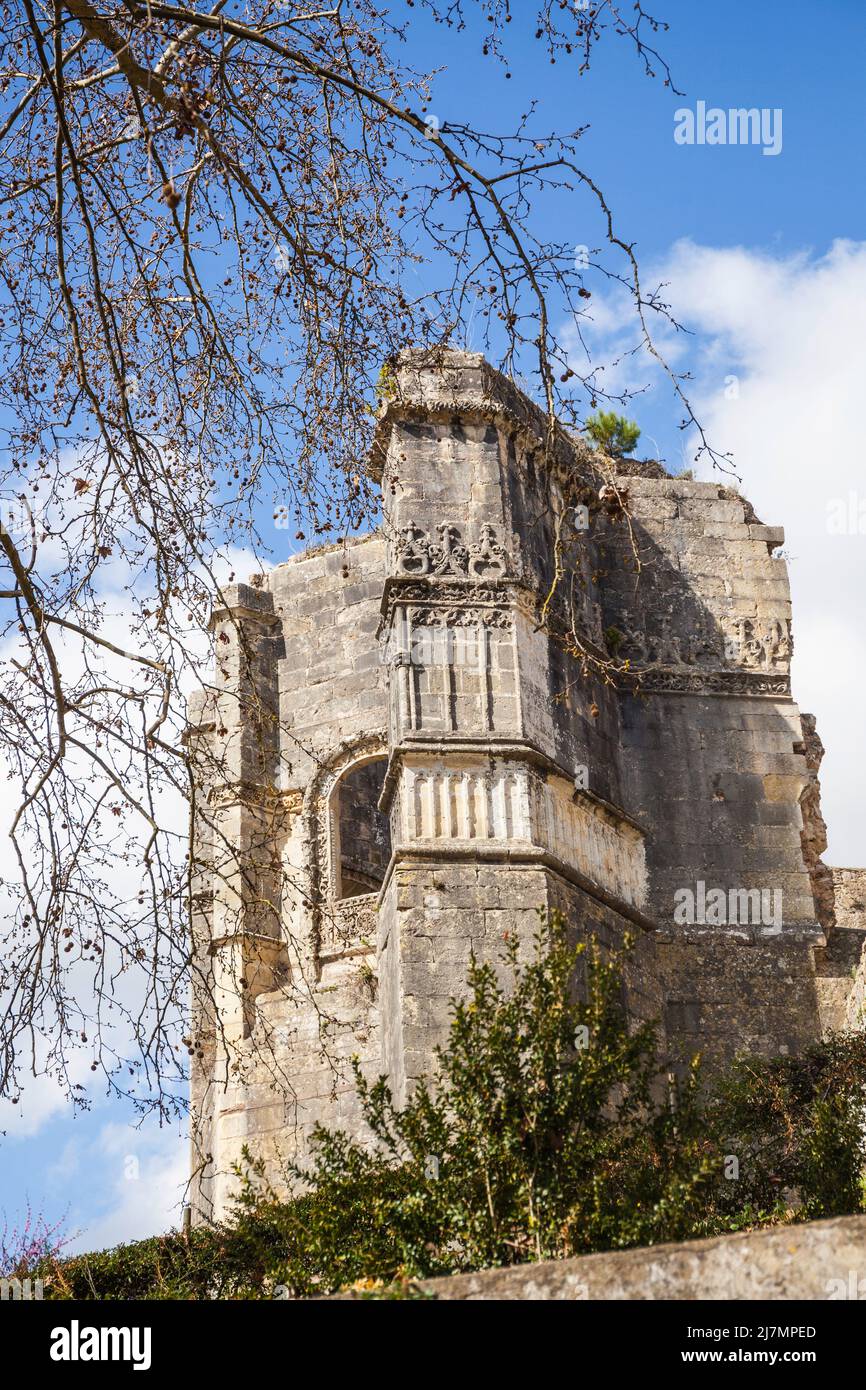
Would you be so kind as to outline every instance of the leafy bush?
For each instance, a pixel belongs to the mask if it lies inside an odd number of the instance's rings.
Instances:
[[[44,1279],[46,1298],[84,1300],[200,1299],[255,1298],[266,1292],[266,1269],[285,1254],[284,1247],[270,1249],[267,1223],[223,1224],[212,1229],[196,1228],[188,1234],[175,1231],[104,1251],[73,1256],[62,1261],[45,1261],[33,1271]]]
[[[632,453],[642,432],[636,423],[612,411],[600,410],[586,419],[585,429],[597,447],[612,457],[618,457]]]
[[[817,1044],[799,1058],[741,1059],[718,1082],[703,1086],[696,1064],[678,1082],[658,1075],[654,1027],[630,1024],[623,1005],[622,957],[603,953],[595,942],[574,945],[557,917],[541,922],[533,958],[522,964],[514,941],[504,943],[504,972],[472,962],[466,1000],[454,1003],[449,1038],[439,1051],[436,1077],[419,1085],[405,1108],[397,1109],[384,1079],[370,1085],[355,1066],[356,1082],[373,1145],[363,1146],[342,1131],[315,1130],[312,1163],[287,1175],[296,1196],[281,1202],[268,1187],[262,1165],[247,1159],[234,1216],[217,1229],[175,1234],[53,1264],[48,1272],[50,1296],[105,1298],[273,1296],[276,1286],[300,1296],[348,1287],[406,1289],[406,1279],[689,1237],[863,1209],[866,1040],[861,1034]]]
[[[770,1058],[743,1057],[736,1060],[729,1073],[717,1079],[708,1112],[721,1143],[728,1133],[748,1185],[749,1200],[757,1207],[768,1208],[783,1193],[788,1207],[801,1220],[849,1214],[866,1209],[863,1172],[866,1167],[866,1033],[833,1035],[798,1055]]]

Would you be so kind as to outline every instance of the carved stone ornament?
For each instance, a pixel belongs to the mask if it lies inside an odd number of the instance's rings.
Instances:
[[[665,614],[653,630],[625,627],[616,651],[620,658],[628,658],[633,668],[658,666],[668,668],[695,667],[770,673],[783,675],[787,673],[793,648],[788,621],[770,618],[762,622],[749,618],[738,618],[732,623],[728,632],[711,628],[710,624],[697,624],[687,633],[673,634],[669,618]]]
[[[409,612],[409,620],[413,628],[421,626],[430,627],[439,627],[456,630],[485,627],[509,631],[513,625],[513,616],[511,610],[504,606],[493,607],[475,606],[446,609],[438,606],[413,607]]]
[[[633,674],[636,686],[643,692],[665,692],[691,694],[762,695],[777,697],[789,697],[791,692],[790,677],[785,674],[767,674],[760,671],[741,669],[734,669],[710,671],[684,668],[675,669],[649,668],[634,670]]]
[[[396,545],[397,555],[397,568],[400,573],[421,576],[429,573],[431,564],[427,534],[411,520],[400,532]]]
[[[419,577],[429,576],[467,578],[483,581],[501,578],[507,573],[508,565],[506,550],[498,538],[494,527],[488,523],[482,526],[477,540],[467,547],[459,527],[450,523],[439,524],[436,528],[439,539],[435,540],[411,519],[398,533],[396,544],[396,568],[398,574]]]
[[[494,527],[489,524],[482,526],[478,541],[469,546],[469,573],[471,577],[483,580],[502,577],[506,574],[507,563],[505,550],[497,539]]]

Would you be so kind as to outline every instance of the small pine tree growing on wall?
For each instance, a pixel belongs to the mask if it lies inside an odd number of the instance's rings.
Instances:
[[[641,433],[639,426],[635,422],[613,412],[600,410],[587,418],[585,428],[596,447],[612,457],[619,457],[629,454],[634,450]]]

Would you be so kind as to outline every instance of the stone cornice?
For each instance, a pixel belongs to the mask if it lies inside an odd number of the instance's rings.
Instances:
[[[771,673],[740,668],[699,668],[685,666],[665,668],[634,668],[620,684],[620,691],[630,691],[634,694],[657,693],[785,698],[791,698],[791,681],[788,673]]]
[[[210,630],[228,619],[240,624],[255,624],[265,627],[280,626],[280,617],[275,613],[273,596],[268,588],[241,582],[233,582],[226,585],[219,593],[219,601],[211,613]]]
[[[403,737],[391,752],[378,808],[384,815],[388,812],[403,762],[407,755],[418,754],[447,761],[448,757],[458,755],[463,757],[475,755],[481,759],[497,758],[528,763],[550,776],[560,777],[573,784],[575,773],[565,768],[540,746],[530,740],[504,737],[500,734],[467,734],[451,733],[444,737],[437,732],[427,734],[417,731]],[[627,827],[630,833],[644,839],[646,833],[645,828],[622,808],[608,801],[590,789],[576,789],[572,797],[604,820]]]
[[[255,624],[267,628],[280,627],[280,617],[275,613],[255,609],[242,605],[221,606],[212,612],[209,629],[213,631],[217,625],[227,620],[246,625]]]
[[[209,808],[213,810],[224,810],[238,807],[263,809],[288,814],[298,814],[302,808],[303,792],[299,789],[280,789],[269,783],[260,783],[242,779],[233,780],[226,777],[213,791],[208,801]]]
[[[738,926],[727,924],[707,926],[700,926],[693,924],[672,926],[667,919],[656,924],[657,941],[661,945],[672,945],[678,943],[697,944],[724,940],[750,946],[769,941],[787,944],[821,946],[826,944],[826,936],[819,923],[788,923],[777,927],[759,926]]]
[[[242,928],[215,936],[209,942],[209,954],[213,955],[220,948],[228,945],[232,947],[235,943],[253,946],[257,949],[278,954],[285,949],[286,944],[282,936],[274,936]]]
[[[583,890],[589,896],[647,932],[654,932],[658,929],[655,920],[607,890],[550,851],[536,846],[515,847],[452,840],[432,846],[410,844],[396,846],[392,855],[379,897],[380,906],[383,901],[395,869],[407,861],[419,863],[429,862],[441,866],[454,862],[502,863],[510,867],[521,866],[546,868]]]
[[[408,605],[415,607],[453,607],[464,605],[468,608],[499,608],[511,604],[527,612],[534,612],[536,596],[535,591],[523,581],[510,577],[483,579],[455,576],[434,576],[390,575],[385,582],[381,606],[381,620],[379,634],[389,625],[395,606]]]
[[[547,416],[514,383],[493,368],[481,354],[440,348],[407,350],[399,354],[395,369],[388,378],[374,434],[369,463],[372,478],[382,481],[393,426],[401,422],[437,423],[456,420],[492,424],[514,437],[527,452],[534,453],[547,446],[548,432]],[[585,463],[588,476],[592,474],[592,452],[580,441],[569,436],[557,425],[555,430],[554,447],[556,461],[573,471]]]

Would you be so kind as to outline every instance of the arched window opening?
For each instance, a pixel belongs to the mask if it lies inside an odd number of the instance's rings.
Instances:
[[[378,802],[382,792],[388,759],[379,758],[354,768],[345,774],[337,786],[334,818],[338,853],[335,857],[335,897],[342,899],[378,892],[382,885],[391,855],[390,828],[388,818],[378,810]]]

